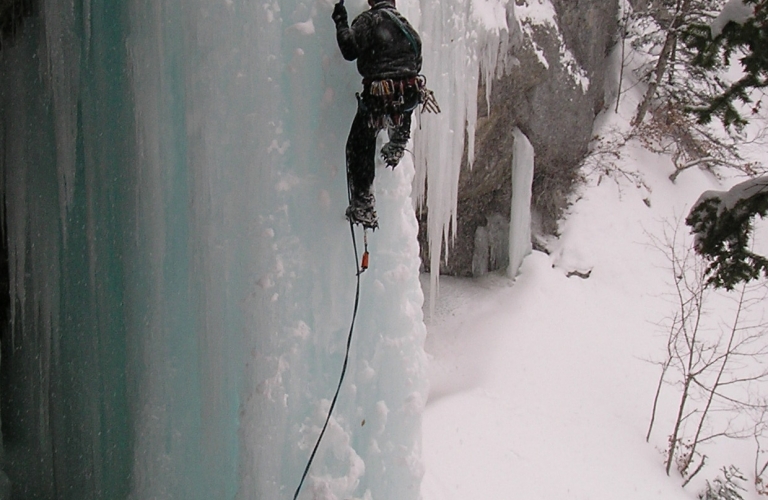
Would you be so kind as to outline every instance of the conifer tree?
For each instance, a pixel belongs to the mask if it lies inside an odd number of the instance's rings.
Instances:
[[[750,91],[763,89],[768,86],[768,0],[738,0],[746,7],[752,7],[752,14],[747,19],[727,22],[720,32],[713,35],[711,25],[699,24],[691,24],[685,32],[683,37],[686,44],[697,52],[693,60],[693,64],[705,70],[713,71],[719,67],[728,65],[732,56],[737,55],[745,75],[734,83],[725,83],[714,77],[721,90],[714,95],[710,96],[702,106],[693,106],[689,109],[696,114],[701,123],[708,123],[715,117],[719,118],[725,126],[741,127],[748,122],[735,107],[736,101],[752,106],[753,113],[759,110],[760,102],[754,103]]]
[[[709,26],[722,10],[725,0],[655,0],[650,3],[637,1],[623,21],[632,47],[646,62],[636,69],[636,74],[647,86],[632,121],[634,133],[649,150],[670,155],[676,170],[669,178],[674,182],[680,173],[695,166],[713,171],[719,168],[734,168],[753,176],[761,166],[742,157],[739,146],[743,138],[736,129],[719,130],[697,121],[697,117],[688,111],[692,108],[702,108],[708,106],[710,98],[723,90],[716,76],[726,69],[719,58],[707,69],[693,63],[700,51],[682,42],[692,26]]]
[[[740,183],[727,192],[708,192],[703,194],[691,210],[686,220],[695,235],[695,250],[708,261],[707,276],[712,285],[730,290],[740,283],[768,276],[768,259],[751,251],[750,243],[755,216],[766,217],[768,214],[768,175]]]
[[[708,87],[708,75],[699,66],[691,64],[692,59],[697,54],[685,44],[680,43],[681,37],[689,25],[703,24],[711,20],[722,4],[722,0],[660,0],[634,11],[627,21],[637,32],[632,44],[634,49],[649,56],[649,63],[640,69],[641,78],[649,85],[636,111],[633,124],[638,125],[642,123],[647,113],[652,111],[658,101],[669,103],[674,107],[695,100],[702,87]]]
[[[693,24],[686,30],[684,37],[686,44],[698,51],[693,63],[708,72],[727,64],[736,53],[745,75],[735,82],[726,84],[714,76],[720,90],[707,98],[702,106],[688,108],[697,115],[699,123],[708,123],[716,116],[727,127],[743,127],[748,121],[737,108],[738,102],[752,106],[752,113],[759,111],[760,101],[754,103],[751,93],[768,87],[768,0],[730,0],[752,10],[746,19],[725,20],[720,32],[712,33],[711,25]],[[768,216],[768,176],[763,176],[740,184],[725,193],[715,192],[705,193],[691,210],[686,221],[696,235],[695,250],[709,261],[709,282],[717,287],[732,289],[739,283],[768,276],[768,258],[751,252],[750,244],[755,216]]]

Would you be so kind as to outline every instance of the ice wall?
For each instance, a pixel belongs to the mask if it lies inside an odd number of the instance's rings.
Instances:
[[[478,227],[475,233],[472,267],[473,276],[477,277],[487,274],[489,269],[506,268],[508,276],[513,279],[516,277],[523,260],[532,251],[531,232],[531,203],[534,166],[534,148],[524,133],[515,127],[512,134],[514,139],[511,163],[511,193],[509,222],[499,214],[492,214],[487,217],[487,225]]]
[[[121,8],[105,3],[92,5],[86,23],[85,12],[72,4],[41,4],[38,19],[28,20],[13,46],[4,45],[0,58],[1,167],[10,260],[10,284],[13,303],[11,332],[3,332],[2,386],[3,467],[13,484],[13,499],[125,498],[128,494],[133,430],[130,425],[130,400],[127,374],[128,332],[126,327],[124,253],[122,241],[129,235],[125,202],[130,182],[131,137],[124,53],[119,49],[124,42],[120,26],[127,22]]]
[[[356,270],[350,228],[342,216],[347,203],[343,151],[360,84],[353,65],[343,61],[336,49],[329,1],[283,0],[279,2],[135,0],[125,2],[41,0],[40,16],[27,22],[17,42],[0,53],[0,162],[9,242],[13,330],[2,338],[2,469],[11,479],[14,499],[290,498],[321,426],[338,379],[355,296]],[[378,166],[375,190],[381,228],[370,236],[371,266],[361,277],[360,304],[347,377],[335,413],[300,499],[418,499],[420,477],[420,418],[426,391],[417,233],[411,190],[429,178],[428,202],[433,243],[448,238],[466,126],[471,159],[478,71],[493,74],[502,42],[503,4],[459,0],[402,2],[398,7],[419,26],[425,42],[425,73],[442,106],[444,114],[423,119],[415,147],[419,176],[409,157],[394,171]],[[352,17],[364,9],[363,0],[346,3]]]

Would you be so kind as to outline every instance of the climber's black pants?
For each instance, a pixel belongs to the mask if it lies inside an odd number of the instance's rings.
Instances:
[[[364,90],[358,97],[358,108],[350,130],[346,146],[346,162],[350,201],[369,192],[375,176],[376,139],[381,130],[388,128],[390,141],[405,145],[410,138],[411,118],[413,110],[418,105],[419,93],[416,84],[405,87],[402,93],[398,91],[393,95],[383,96],[371,95],[369,85],[364,86]]]

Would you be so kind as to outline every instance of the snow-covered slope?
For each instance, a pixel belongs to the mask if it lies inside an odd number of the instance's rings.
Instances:
[[[617,167],[640,176],[646,185],[638,187],[623,176],[613,179],[591,172],[561,226],[561,238],[550,242],[550,254],[535,252],[526,258],[515,282],[498,275],[475,281],[442,278],[441,295],[428,322],[427,351],[432,356],[430,368],[431,393],[424,421],[424,452],[427,471],[422,490],[425,500],[505,499],[530,498],[541,500],[580,499],[693,499],[724,465],[736,464],[752,483],[756,448],[753,440],[721,441],[706,446],[707,465],[685,490],[680,475],[665,476],[663,455],[680,392],[673,386],[663,387],[658,418],[649,444],[645,442],[660,367],[653,362],[664,358],[667,336],[663,324],[675,311],[671,272],[666,256],[654,241],[661,241],[679,225],[678,240],[692,241],[682,220],[703,190],[730,186],[739,179],[720,180],[699,168],[683,172],[674,184],[667,177],[675,170],[669,158],[648,152],[633,142],[624,147]],[[638,97],[628,93],[620,114],[604,114],[594,131],[600,135],[625,127]],[[706,312],[710,318],[726,322],[731,310],[722,299]],[[767,239],[768,227],[760,225],[758,239]],[[750,491],[743,498],[758,498],[751,484],[744,484]],[[766,312],[765,303],[755,305],[757,315]]]

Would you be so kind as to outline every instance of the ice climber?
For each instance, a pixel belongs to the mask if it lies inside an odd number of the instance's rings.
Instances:
[[[389,141],[381,148],[381,155],[388,166],[395,167],[403,156],[410,134],[412,112],[424,99],[424,79],[419,74],[422,62],[420,37],[412,26],[396,9],[395,0],[367,0],[371,8],[355,18],[350,27],[346,10],[342,0],[334,6],[332,18],[336,26],[337,41],[343,57],[348,61],[357,60],[357,68],[363,79],[363,91],[357,94],[358,105],[346,145],[346,163],[350,204],[345,214],[350,221],[372,229],[378,227],[372,188],[375,172],[376,136],[381,130],[388,129]]]

